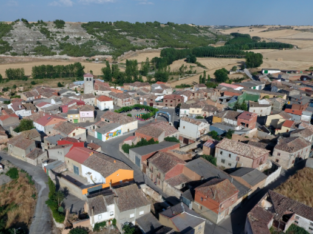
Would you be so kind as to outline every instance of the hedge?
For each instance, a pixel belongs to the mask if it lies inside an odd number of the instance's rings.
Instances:
[[[146,139],[142,138],[141,139],[136,145],[132,144],[134,145],[124,144],[123,143],[122,148],[125,153],[129,154],[129,150],[133,148],[144,146],[148,145],[157,144],[160,142],[156,141],[152,138],[148,141]]]

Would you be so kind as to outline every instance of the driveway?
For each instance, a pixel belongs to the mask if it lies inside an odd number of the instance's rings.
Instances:
[[[30,175],[32,176],[34,181],[36,182],[35,186],[38,193],[36,207],[31,226],[30,227],[29,233],[34,234],[41,234],[45,233],[49,234],[52,233],[52,229],[53,223],[51,216],[50,210],[45,203],[48,198],[49,189],[47,185],[48,177],[46,173],[38,166],[34,166],[6,154],[5,152],[1,151],[0,154],[0,159],[4,159],[9,161],[17,167],[26,171]]]

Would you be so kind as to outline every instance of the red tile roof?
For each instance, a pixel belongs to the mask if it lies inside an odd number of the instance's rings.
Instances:
[[[286,109],[285,108],[285,112],[288,113],[298,115],[302,115],[302,111],[300,110]]]
[[[245,111],[246,112],[244,112],[238,116],[238,119],[251,120],[253,118],[257,117],[257,114],[255,113],[253,113]]]
[[[109,97],[104,95],[101,96],[97,97],[97,100],[102,101],[100,102],[107,101],[112,101],[114,100]]]
[[[111,88],[111,92],[118,93],[123,93],[123,91],[116,89]]]
[[[0,120],[2,120],[2,121],[7,119],[11,117],[20,118],[15,114],[12,114],[8,115],[4,115],[0,116]]]
[[[40,107],[42,107],[48,104],[51,104],[47,102],[41,102],[35,106]]]
[[[58,116],[52,115],[48,115],[48,114],[44,116],[43,116],[36,121],[36,123],[41,124],[39,125],[45,126],[47,125],[52,121],[57,119],[66,121],[65,119]]]
[[[83,77],[95,77],[91,74],[89,73],[87,73],[83,75],[85,76]]]
[[[215,178],[211,180],[196,188],[196,192],[199,192],[207,196],[211,199],[216,201],[219,203],[221,203],[234,195],[240,191],[227,179],[223,179]]]
[[[283,124],[282,126],[290,128],[294,123],[294,121],[288,120],[286,120]]]
[[[81,164],[82,164],[96,151],[91,150],[87,148],[81,147],[73,147],[65,156],[65,157],[73,160]]]

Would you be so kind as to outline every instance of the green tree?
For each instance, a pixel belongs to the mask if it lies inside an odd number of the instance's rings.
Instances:
[[[214,165],[217,166],[217,159],[214,157],[210,155],[202,155],[201,157],[208,161]]]
[[[0,82],[4,81],[3,80],[3,78],[1,74],[0,75]]]
[[[191,54],[189,54],[186,58],[186,62],[189,63],[196,63],[197,59],[195,55]]]
[[[213,139],[218,140],[219,140],[219,136],[217,132],[216,131],[212,131],[207,134],[213,138]]]
[[[207,83],[208,82],[212,81],[211,80],[211,78],[209,74],[208,75]]]
[[[241,103],[240,105],[239,101],[238,99],[234,105],[233,110],[236,111],[239,109],[241,109]]]
[[[233,71],[237,71],[237,66],[233,66],[231,70]]]
[[[122,229],[124,232],[124,234],[135,234],[136,230],[136,228],[131,224],[124,224],[123,228]]]
[[[102,72],[103,74],[104,80],[109,82],[112,81],[112,73],[110,65],[108,61],[106,61],[106,67],[104,68],[102,68]]]
[[[199,78],[199,84],[202,84],[202,75],[200,75]]]
[[[19,124],[14,130],[14,131],[19,132],[30,130],[34,128],[33,121],[31,120],[26,119],[22,119]]]
[[[261,66],[263,62],[263,55],[259,53],[256,53],[250,52],[246,54],[246,67],[249,68],[255,68]]]
[[[88,228],[82,227],[76,227],[72,229],[71,229],[69,233],[70,234],[88,234],[89,232]]]
[[[226,134],[225,137],[229,139],[232,139],[232,135],[234,134],[234,130],[229,129]]]
[[[179,139],[178,139],[175,137],[168,137],[164,138],[164,141],[173,142],[175,142],[179,143],[180,142]]]
[[[229,79],[228,76],[228,72],[225,68],[221,68],[223,69],[216,70],[214,74],[215,78],[216,78],[216,82],[220,83],[225,82]]]
[[[240,109],[246,111],[248,110],[248,107],[245,101],[243,101],[243,103],[241,105]]]
[[[205,84],[206,82],[206,71],[204,69],[203,74],[203,78],[202,83]]]
[[[64,87],[64,85],[60,82],[58,82],[57,85],[59,87]]]

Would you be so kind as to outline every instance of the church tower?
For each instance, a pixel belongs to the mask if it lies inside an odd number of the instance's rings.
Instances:
[[[86,73],[88,74],[84,74],[84,94],[86,94],[93,93],[94,91],[94,76],[92,74]]]

